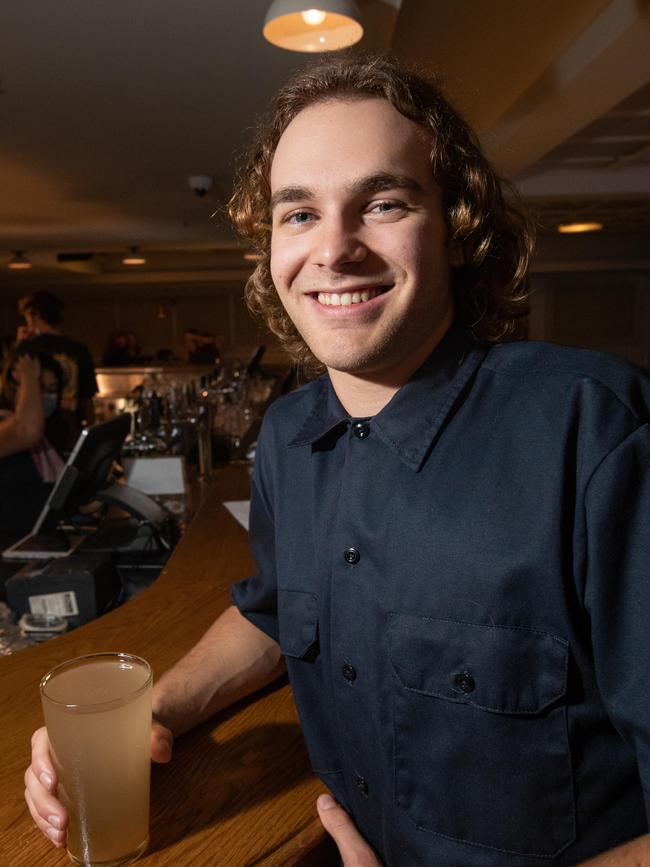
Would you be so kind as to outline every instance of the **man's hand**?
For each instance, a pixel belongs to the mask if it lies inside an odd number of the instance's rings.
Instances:
[[[57,848],[62,848],[66,842],[66,831],[69,819],[65,809],[56,796],[58,782],[51,758],[49,740],[46,728],[42,727],[36,731],[32,737],[32,761],[25,774],[25,799],[32,818],[39,829]],[[153,762],[164,763],[170,761],[172,754],[173,736],[170,730],[154,719],[151,734],[151,755]]]
[[[168,763],[172,757],[172,753],[174,737],[170,729],[165,726],[156,716],[154,712],[152,721],[151,744],[151,757],[153,762],[160,763]]]
[[[347,812],[340,807],[330,795],[325,794],[320,796],[317,801],[317,806],[319,817],[325,829],[333,838],[339,850],[343,863],[343,867],[382,867],[381,863],[377,858],[371,848],[359,833]]]

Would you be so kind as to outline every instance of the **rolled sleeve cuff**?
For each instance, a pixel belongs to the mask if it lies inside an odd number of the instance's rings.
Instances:
[[[278,643],[279,635],[276,598],[274,593],[271,598],[264,586],[256,575],[233,584],[230,589],[231,599],[242,615],[254,625]]]

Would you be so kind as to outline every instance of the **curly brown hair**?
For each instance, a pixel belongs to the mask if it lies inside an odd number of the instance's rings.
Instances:
[[[514,190],[497,176],[482,152],[476,136],[442,94],[437,79],[428,78],[390,58],[337,56],[326,58],[295,74],[278,93],[269,119],[261,125],[229,204],[229,214],[238,232],[259,254],[260,260],[244,291],[249,310],[263,318],[294,361],[312,370],[322,369],[284,310],[274,286],[270,269],[271,213],[270,169],[276,148],[285,129],[300,112],[313,104],[339,99],[384,98],[404,116],[425,129],[431,137],[430,159],[432,172],[443,193],[443,209],[450,240],[463,247],[464,265],[452,271],[452,284],[457,319],[468,329],[476,343],[492,344],[520,338],[521,323],[528,310],[525,279],[533,246],[533,228],[518,204]]]

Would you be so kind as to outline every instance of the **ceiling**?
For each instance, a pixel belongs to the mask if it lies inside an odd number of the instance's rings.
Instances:
[[[246,144],[249,130],[289,72],[312,58],[280,50],[264,42],[260,29],[270,0],[92,0],[23,0],[3,5],[0,44],[0,284],[149,281],[232,280],[251,269],[222,215],[237,159]],[[537,214],[542,231],[552,231],[559,220],[599,212],[610,231],[650,231],[650,5],[646,0],[546,0],[542,3],[494,0],[360,0],[366,33],[360,48],[391,52],[442,73],[449,94],[476,129],[499,171],[516,179]],[[121,254],[130,246],[142,247],[149,262],[136,276],[121,265]],[[2,267],[15,250],[25,250],[36,267],[18,274]],[[190,175],[210,175],[214,184],[205,198],[196,197],[187,182]],[[83,261],[58,261],[57,253],[94,253]]]

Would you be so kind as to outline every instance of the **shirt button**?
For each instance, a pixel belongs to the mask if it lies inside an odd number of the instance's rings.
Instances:
[[[475,688],[475,680],[468,671],[464,671],[455,676],[455,684],[460,688],[463,693],[468,694],[472,692]]]
[[[347,663],[342,666],[342,672],[343,676],[347,681],[352,682],[356,679],[357,674],[355,668],[351,664]]]
[[[353,547],[349,547],[344,552],[344,559],[347,564],[352,565],[356,565],[360,560],[360,554],[358,550]]]
[[[365,778],[359,775],[355,775],[355,786],[361,795],[367,798],[368,794],[368,786],[367,782]]]
[[[353,434],[359,439],[364,439],[368,437],[370,432],[370,427],[368,423],[362,422],[357,422],[352,426]]]

